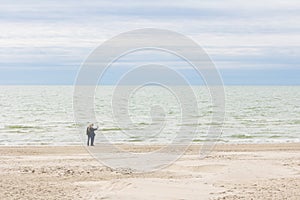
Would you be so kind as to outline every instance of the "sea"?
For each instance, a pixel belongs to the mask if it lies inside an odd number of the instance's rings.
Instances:
[[[0,145],[4,146],[27,145],[81,145],[86,143],[86,126],[90,123],[94,123],[99,128],[96,132],[96,144],[101,143],[103,138],[112,143],[149,144],[159,144],[172,143],[176,137],[176,142],[187,141],[194,143],[203,143],[213,140],[207,134],[215,134],[214,140],[219,143],[277,143],[300,142],[300,86],[224,86],[224,116],[217,123],[222,128],[216,133],[209,133],[208,129],[216,124],[212,119],[214,105],[208,88],[204,86],[192,86],[197,105],[193,107],[196,114],[182,116],[183,105],[177,95],[176,91],[186,90],[185,87],[176,86],[169,88],[151,85],[138,88],[131,93],[126,100],[127,104],[118,102],[116,92],[123,90],[116,91],[116,86],[98,86],[94,92],[93,111],[96,117],[94,121],[79,122],[75,119],[74,98],[74,86],[28,86],[0,86]],[[157,108],[160,117],[154,116],[151,112]],[[127,123],[120,122],[123,118]],[[158,124],[155,128],[151,125]],[[117,113],[115,109],[121,109]]]

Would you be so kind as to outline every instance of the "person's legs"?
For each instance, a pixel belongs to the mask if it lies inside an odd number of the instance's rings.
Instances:
[[[91,146],[94,146],[94,139],[95,135],[92,135],[91,138]]]
[[[92,137],[88,135],[87,146],[89,146],[89,142],[91,138]]]

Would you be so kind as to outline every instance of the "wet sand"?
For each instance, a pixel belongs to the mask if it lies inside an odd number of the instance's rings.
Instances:
[[[0,199],[150,199],[253,199],[300,199],[300,143],[287,143],[286,144],[228,145],[217,145],[212,153],[203,159],[199,159],[198,146],[191,146],[181,158],[166,168],[157,171],[145,173],[137,173],[130,169],[123,169],[115,170],[105,166],[91,156],[84,147],[76,146],[67,146],[51,147],[47,146],[5,147],[0,147],[0,171],[1,175],[0,184]],[[124,149],[135,152],[148,152],[160,148],[157,146],[119,145]]]

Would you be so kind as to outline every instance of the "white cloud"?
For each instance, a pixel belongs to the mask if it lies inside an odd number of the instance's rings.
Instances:
[[[206,1],[169,1],[165,0],[159,1],[128,1],[61,1],[2,1],[0,9],[0,23],[1,27],[0,38],[0,57],[3,63],[14,63],[29,62],[38,63],[55,62],[66,65],[79,65],[93,49],[104,41],[119,33],[133,29],[149,27],[169,29],[185,34],[203,46],[212,57],[217,59],[219,68],[230,67],[252,66],[250,60],[245,59],[244,63],[239,59],[246,57],[260,60],[265,57],[264,62],[268,59],[270,64],[275,64],[268,52],[277,56],[281,55],[288,59],[293,54],[299,55],[300,42],[300,3],[296,0],[241,1],[235,0],[220,1],[216,0]],[[233,61],[218,60],[227,56]],[[237,61],[233,62],[235,56]]]

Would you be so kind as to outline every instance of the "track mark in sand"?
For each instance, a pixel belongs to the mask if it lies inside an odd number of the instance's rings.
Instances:
[[[105,184],[101,186],[101,190],[110,191],[120,191],[131,186],[133,184],[131,183],[119,180],[112,180],[114,181],[109,181]]]
[[[209,165],[193,166],[183,166],[189,170],[193,171],[194,172],[215,172],[219,170],[220,170],[226,166],[227,165],[214,164],[216,165]]]
[[[122,190],[127,188],[131,186],[133,184],[122,180],[112,180],[110,181],[92,181],[82,182],[78,182],[75,184],[82,187],[82,192],[81,196],[82,196],[89,199],[109,199],[109,195],[110,196],[118,192],[121,192]]]
[[[176,165],[171,166],[170,169],[174,169],[182,171],[186,171],[199,172],[215,172],[220,170],[224,168],[225,167],[227,166],[225,165],[218,164],[208,165],[197,165],[189,166],[174,164]]]

